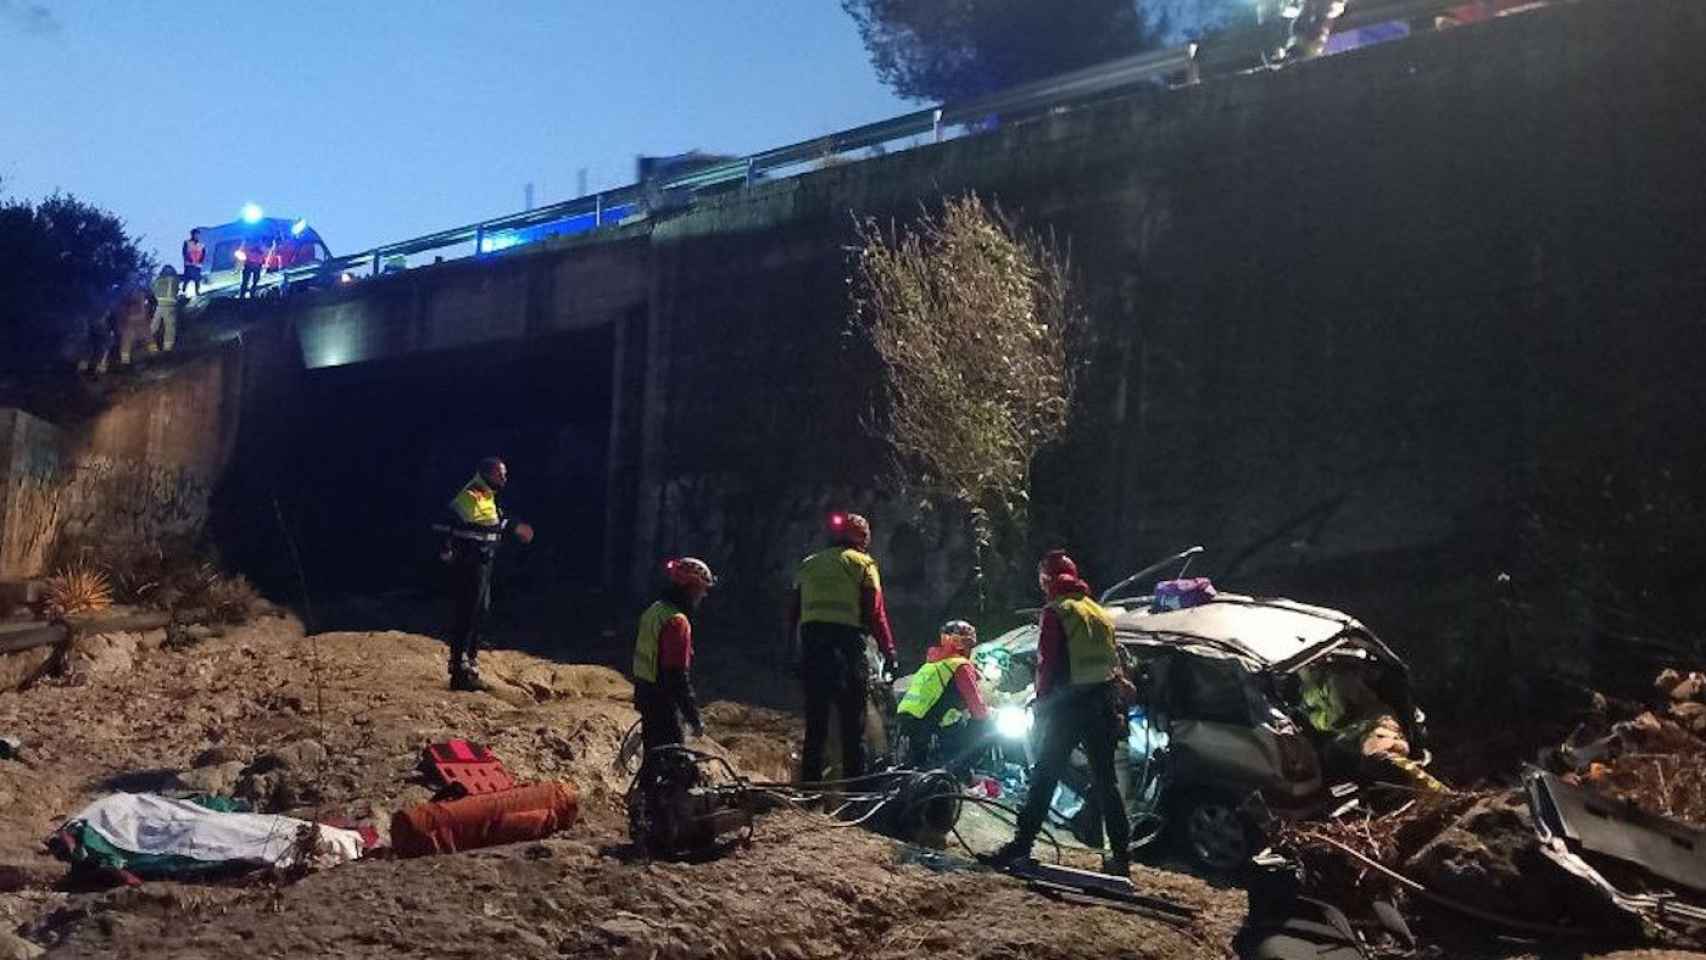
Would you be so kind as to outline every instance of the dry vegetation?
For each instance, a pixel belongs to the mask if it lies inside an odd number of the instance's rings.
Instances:
[[[111,581],[106,573],[86,563],[78,562],[67,566],[48,578],[45,584],[43,603],[46,614],[52,619],[99,611],[111,607],[114,598]]]
[[[1029,497],[1031,466],[1038,452],[1066,426],[1073,396],[1076,349],[1086,325],[1074,302],[1069,260],[1048,237],[1020,228],[996,207],[969,193],[903,227],[862,220],[852,278],[854,325],[870,341],[882,363],[882,392],[869,424],[892,451],[896,483],[918,506],[951,505],[968,511],[980,555],[993,548],[996,528],[1004,523],[1022,531]]]

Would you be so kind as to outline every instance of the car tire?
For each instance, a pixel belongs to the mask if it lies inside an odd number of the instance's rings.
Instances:
[[[1173,806],[1169,826],[1174,846],[1197,867],[1214,874],[1228,874],[1238,871],[1259,849],[1260,833],[1243,807],[1242,800],[1233,793],[1219,791],[1195,791],[1180,798]]]

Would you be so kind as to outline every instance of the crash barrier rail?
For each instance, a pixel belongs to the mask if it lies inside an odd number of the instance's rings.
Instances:
[[[648,197],[736,184],[746,185],[792,168],[850,160],[855,153],[883,151],[893,143],[928,137],[931,143],[974,133],[983,121],[997,119],[1002,123],[1026,120],[1129,92],[1145,84],[1172,77],[1195,83],[1204,67],[1235,69],[1263,64],[1275,26],[1271,24],[1226,31],[1205,45],[1191,44],[1143,53],[1021,85],[969,101],[939,105],[793,144],[526,211],[450,229],[281,272],[283,285],[365,271],[380,275],[392,259],[472,244],[474,256],[493,251],[490,239],[512,232],[590,216],[592,230],[642,217]],[[1338,29],[1437,15],[1464,6],[1473,0],[1356,0],[1336,22]]]

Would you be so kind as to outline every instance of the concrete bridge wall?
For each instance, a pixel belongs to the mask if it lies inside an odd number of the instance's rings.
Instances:
[[[413,271],[258,309],[301,347],[249,401],[279,414],[306,388],[324,428],[300,422],[238,459],[245,469],[358,489],[392,466],[429,489],[459,480],[447,463],[480,445],[481,419],[469,418],[438,454],[408,460],[421,443],[396,441],[384,459],[355,456],[383,417],[336,424],[339,397],[394,409],[423,438],[431,435],[426,405],[463,370],[484,370],[469,405],[504,389],[506,365],[552,357],[534,390],[506,395],[497,438],[529,436],[531,496],[591,498],[586,457],[602,457],[596,576],[620,592],[642,588],[658,555],[690,550],[728,574],[709,618],[754,648],[765,645],[794,560],[814,545],[817,516],[834,504],[861,507],[878,515],[877,550],[911,641],[970,601],[967,555],[954,517],[919,518],[876,492],[882,454],[863,437],[861,400],[872,373],[846,335],[846,256],[854,214],[904,218],[944,195],[973,189],[1070,246],[1097,336],[1075,432],[1039,469],[1039,540],[1073,545],[1102,583],[1172,548],[1204,542],[1223,580],[1348,605],[1415,653],[1477,644],[1488,610],[1510,609],[1492,587],[1585,505],[1620,497],[1674,506],[1706,471],[1699,439],[1706,193],[1697,158],[1706,154],[1706,6],[1687,0],[1592,0],[1288,68],[1141,96],[704,200],[688,211],[602,235]],[[1638,530],[1598,507],[1590,539],[1636,543]],[[376,482],[350,512],[358,526],[401,489]],[[572,423],[574,443],[542,435]],[[1706,586],[1683,575],[1670,592]],[[1693,513],[1664,529],[1695,530]],[[320,465],[349,459],[342,476]]]

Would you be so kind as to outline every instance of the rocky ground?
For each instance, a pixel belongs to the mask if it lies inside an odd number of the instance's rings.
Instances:
[[[894,958],[947,953],[976,957],[1224,957],[1246,910],[1244,891],[1168,869],[1137,867],[1139,889],[1201,910],[1183,924],[1107,906],[1051,899],[960,859],[935,857],[817,814],[785,811],[764,815],[752,844],[706,864],[645,862],[627,846],[621,797],[627,781],[614,762],[622,736],[634,719],[627,681],[608,667],[563,664],[512,651],[492,651],[482,661],[492,692],[454,695],[444,690],[442,645],[427,637],[397,632],[330,633],[306,638],[294,618],[273,615],[220,633],[119,635],[84,640],[59,674],[0,696],[0,733],[23,740],[20,757],[0,761],[0,960],[45,949],[64,957],[370,957],[389,956]],[[422,745],[454,736],[486,743],[520,780],[567,779],[580,790],[581,819],[572,829],[543,842],[413,860],[376,857],[288,881],[266,877],[214,883],[150,882],[131,888],[74,892],[41,844],[60,819],[110,790],[192,789],[235,794],[271,811],[371,822],[384,834],[391,812],[431,797],[415,769]],[[799,730],[788,713],[722,701],[707,708],[709,744],[754,778],[785,778]],[[1592,950],[1547,952],[1461,924],[1469,937],[1440,956],[1589,956]],[[1631,952],[1604,955],[1634,960],[1686,954]],[[1000,838],[980,829],[971,842],[987,846]],[[1086,866],[1089,855],[1068,850],[1068,860]]]
[[[627,682],[605,667],[566,666],[503,650],[482,658],[492,693],[452,695],[443,690],[443,646],[428,638],[400,633],[333,633],[305,639],[295,620],[273,617],[179,648],[158,648],[158,636],[123,636],[90,642],[69,676],[0,696],[0,732],[24,740],[21,759],[0,762],[0,919],[54,956],[366,956],[914,957],[923,949],[986,957],[1106,956],[1176,958],[1222,955],[1244,913],[1245,895],[1181,874],[1140,868],[1139,883],[1150,891],[1202,909],[1196,921],[1180,925],[1121,910],[1049,900],[995,873],[920,857],[918,851],[813,814],[781,811],[762,817],[753,845],[705,864],[643,863],[627,848],[615,751],[633,716]],[[318,872],[292,883],[147,883],[135,888],[84,892],[59,890],[66,870],[40,846],[60,818],[108,791],[185,787],[233,793],[279,811],[372,821],[383,831],[391,811],[431,796],[414,771],[423,744],[461,736],[488,744],[519,779],[569,779],[581,790],[581,822],[546,842],[416,860],[373,859]],[[785,714],[721,701],[708,708],[708,735],[744,772],[757,777],[784,777],[797,729]]]

